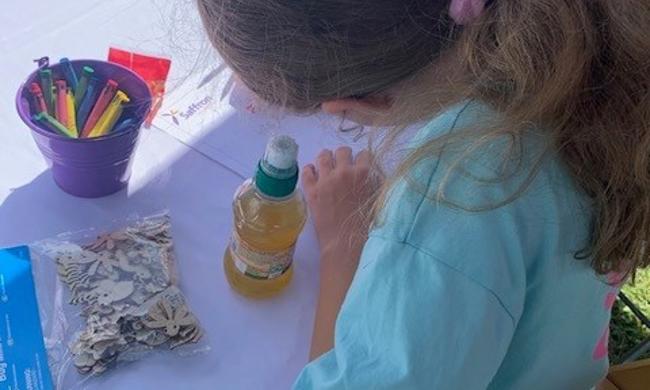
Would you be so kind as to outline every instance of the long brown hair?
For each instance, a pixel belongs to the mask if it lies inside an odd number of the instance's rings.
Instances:
[[[650,1],[641,0],[492,0],[481,18],[465,27],[456,26],[447,15],[449,0],[375,0],[371,2],[340,0],[198,0],[199,9],[212,43],[247,86],[267,101],[298,110],[314,109],[326,100],[378,94],[412,78],[424,77],[443,55],[453,51],[456,63],[449,71],[448,82],[418,92],[417,107],[404,108],[404,122],[435,115],[446,105],[471,98],[483,102],[500,112],[500,122],[486,128],[477,143],[506,134],[516,137],[535,124],[544,129],[553,146],[583,191],[593,200],[594,216],[590,245],[575,256],[590,259],[596,272],[633,271],[650,264],[650,251],[645,250],[650,234]],[[404,160],[395,177],[405,176],[416,163],[440,148],[440,139],[429,141]],[[395,105],[408,99],[397,95]]]

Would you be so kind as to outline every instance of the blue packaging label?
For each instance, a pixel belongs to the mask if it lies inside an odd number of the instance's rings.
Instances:
[[[31,269],[30,253],[27,246],[0,250],[0,390],[52,390],[53,386],[47,360]]]

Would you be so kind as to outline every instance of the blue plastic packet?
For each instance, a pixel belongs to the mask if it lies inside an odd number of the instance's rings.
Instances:
[[[39,315],[29,249],[25,246],[6,249],[0,249],[0,389],[19,389],[50,390],[54,389],[48,364]]]

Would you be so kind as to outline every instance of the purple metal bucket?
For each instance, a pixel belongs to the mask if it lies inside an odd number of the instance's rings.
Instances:
[[[137,143],[141,126],[151,106],[151,94],[144,80],[132,71],[120,65],[102,61],[88,60],[70,61],[78,75],[84,66],[94,67],[96,77],[102,81],[113,79],[119,83],[119,89],[125,92],[130,98],[130,103],[124,106],[123,118],[132,118],[134,122],[132,127],[122,131],[95,138],[71,139],[43,128],[32,120],[28,87],[33,82],[38,82],[38,71],[32,73],[18,91],[16,101],[18,114],[25,124],[30,128],[35,141],[51,168],[54,180],[60,188],[71,195],[87,198],[97,198],[115,193],[126,187],[129,179],[132,156]],[[63,78],[61,64],[50,65],[55,78]]]

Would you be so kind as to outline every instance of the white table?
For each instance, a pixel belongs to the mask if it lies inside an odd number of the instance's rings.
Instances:
[[[43,0],[10,0],[0,15],[0,48],[3,80],[0,86],[0,247],[28,243],[64,232],[108,225],[110,221],[138,213],[143,215],[163,209],[170,211],[182,288],[205,328],[210,351],[201,355],[179,358],[172,355],[157,355],[122,367],[109,375],[87,382],[85,389],[283,389],[289,387],[307,360],[317,286],[317,249],[311,225],[306,228],[297,248],[295,278],[286,293],[275,299],[257,302],[244,299],[230,291],[222,271],[222,255],[230,234],[232,194],[245,176],[252,172],[269,134],[279,130],[296,136],[302,148],[301,158],[303,162],[313,159],[318,149],[346,141],[333,135],[336,123],[326,118],[293,118],[271,119],[263,115],[237,115],[225,99],[220,101],[219,80],[200,90],[193,87],[194,76],[217,66],[218,62],[202,38],[200,25],[192,1],[135,0],[89,1],[59,0],[55,3]],[[94,200],[73,198],[57,188],[27,129],[15,113],[14,98],[19,84],[35,68],[32,59],[47,55],[57,62],[59,57],[105,59],[110,45],[170,57],[173,61],[170,89],[162,114],[209,94],[214,96],[212,105],[189,121],[176,125],[161,114],[152,129],[144,130],[135,158],[129,189],[110,197]],[[203,59],[194,67],[197,56]]]

